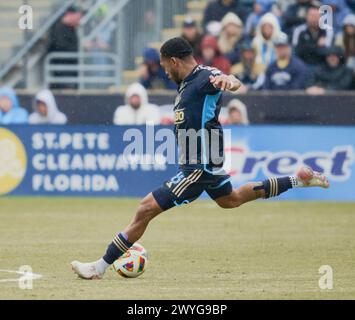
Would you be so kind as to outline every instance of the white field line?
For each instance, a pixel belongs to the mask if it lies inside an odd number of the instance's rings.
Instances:
[[[20,275],[22,276],[18,278],[4,279],[0,279],[0,283],[9,282],[17,282],[21,280],[35,280],[43,277],[42,275],[29,272],[20,271],[16,270],[12,270],[0,269],[0,272],[16,274]]]

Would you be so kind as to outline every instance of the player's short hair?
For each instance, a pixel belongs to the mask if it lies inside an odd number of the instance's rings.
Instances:
[[[161,55],[164,57],[170,58],[174,57],[182,59],[186,57],[190,56],[193,54],[193,50],[191,46],[184,38],[180,37],[175,37],[165,42],[162,46],[160,50]]]

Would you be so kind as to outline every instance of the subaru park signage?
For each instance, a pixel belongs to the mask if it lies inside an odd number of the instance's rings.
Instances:
[[[0,195],[48,195],[87,196],[142,196],[159,186],[163,182],[176,174],[176,164],[177,154],[170,154],[176,150],[172,128],[159,126],[154,127],[136,126],[132,127],[98,126],[11,126],[0,128]],[[310,192],[304,189],[295,190],[282,195],[280,199],[307,200],[334,200],[355,201],[355,177],[355,127],[301,126],[266,126],[225,126],[225,169],[231,176],[235,187],[249,181],[262,180],[267,176],[278,176],[291,175],[303,164],[309,165],[315,170],[323,172],[329,177],[331,188],[326,190],[314,189]]]

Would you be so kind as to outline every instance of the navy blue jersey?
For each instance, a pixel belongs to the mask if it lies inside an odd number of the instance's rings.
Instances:
[[[224,155],[223,150],[223,133],[222,128],[218,120],[221,106],[221,91],[212,85],[209,78],[211,75],[215,76],[223,74],[219,70],[201,65],[197,65],[179,86],[174,108],[175,116],[175,131],[179,152],[179,163],[180,167],[193,169],[198,168],[207,171],[212,171],[223,166]]]

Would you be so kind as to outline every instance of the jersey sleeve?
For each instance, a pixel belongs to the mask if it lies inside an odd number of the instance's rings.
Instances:
[[[210,82],[209,76],[218,76],[223,74],[221,71],[215,68],[209,68],[202,72],[201,73],[198,86],[200,87],[198,88],[202,93],[209,94],[215,94],[219,92],[221,90],[217,88]]]

